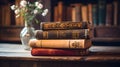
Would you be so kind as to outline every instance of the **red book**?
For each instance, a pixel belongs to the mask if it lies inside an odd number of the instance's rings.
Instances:
[[[74,49],[52,49],[38,48],[32,48],[31,53],[32,56],[79,56],[86,55],[90,52],[89,51],[88,49],[83,50],[77,49],[78,50]]]

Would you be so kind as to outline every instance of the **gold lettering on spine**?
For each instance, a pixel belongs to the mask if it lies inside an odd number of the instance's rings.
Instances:
[[[74,40],[70,42],[70,48],[83,48],[84,42],[84,40]]]
[[[82,28],[82,23],[78,23],[77,26]]]
[[[45,24],[44,27],[47,29],[49,29],[49,24]]]
[[[79,38],[79,36],[80,32],[76,30],[76,31],[73,32],[72,30],[72,38],[76,38],[74,39]]]
[[[48,32],[43,32],[43,38],[48,38]]]
[[[58,22],[54,23],[44,23],[42,24],[44,29],[74,29],[87,28],[87,23],[85,22]]]
[[[72,47],[75,48],[80,48],[81,47],[79,42],[75,41],[72,43]]]
[[[64,29],[65,25],[66,24],[60,24],[59,26],[63,29]]]
[[[66,37],[65,33],[67,32],[65,31],[59,31],[59,38],[65,38]]]

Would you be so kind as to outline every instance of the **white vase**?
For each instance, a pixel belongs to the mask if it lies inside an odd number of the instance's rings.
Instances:
[[[29,25],[26,21],[25,23],[25,27],[21,30],[20,34],[20,38],[24,49],[26,50],[30,50],[31,49],[28,43],[29,43],[29,40],[35,38],[34,33],[35,30],[33,26],[32,27],[30,23]]]

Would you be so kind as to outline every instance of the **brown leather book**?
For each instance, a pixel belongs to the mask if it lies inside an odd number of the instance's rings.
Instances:
[[[51,30],[47,31],[37,30],[35,31],[35,35],[36,39],[89,39],[90,37],[90,30],[88,29],[78,29],[76,30]]]
[[[41,29],[44,30],[61,30],[74,29],[88,29],[90,26],[88,22],[74,22],[66,21],[63,21],[59,22],[42,22],[40,25]]]

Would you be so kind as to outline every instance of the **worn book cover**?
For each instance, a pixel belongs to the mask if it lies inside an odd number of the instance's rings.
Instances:
[[[98,0],[98,20],[99,26],[101,26],[105,25],[106,21],[106,0]]]
[[[51,30],[47,31],[37,30],[35,31],[35,35],[36,39],[89,39],[90,37],[90,30],[88,29],[79,29],[77,30]]]
[[[81,8],[82,4],[78,3],[74,3],[76,4],[72,4],[70,5],[72,9],[71,12],[72,10],[72,21],[74,22],[78,22],[82,21],[81,10]]]
[[[82,15],[81,13],[82,17],[82,21],[87,22],[88,22],[88,6],[87,5],[82,5],[81,8]]]
[[[98,24],[98,5],[97,4],[93,4],[92,7],[92,14],[93,26],[97,26]]]
[[[114,19],[113,15],[114,17],[113,12],[113,7],[112,3],[108,3],[106,6],[106,26],[112,26],[113,24],[113,17]]]
[[[74,49],[86,49],[90,47],[91,45],[91,40],[89,39],[73,39],[75,40],[71,39],[66,39],[68,40],[64,39],[58,40],[54,39],[48,40],[43,40],[31,39],[29,42],[29,46],[33,47],[31,48],[36,48],[34,47],[39,48],[61,48]]]
[[[52,49],[38,48],[32,48],[31,53],[32,56],[77,56],[88,55],[89,51],[88,49],[82,50],[77,49],[75,50],[71,49],[73,50],[69,49]]]
[[[75,22],[65,21],[67,22],[63,21],[61,22],[42,22],[40,25],[41,29],[44,30],[60,30],[73,29],[88,29],[89,27],[89,23],[87,22]]]

